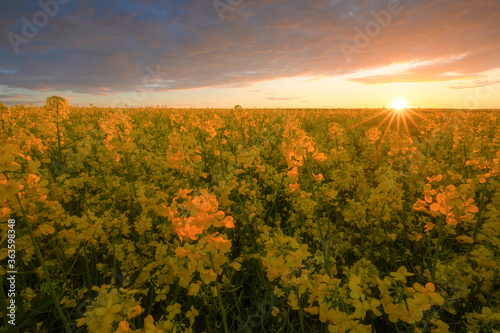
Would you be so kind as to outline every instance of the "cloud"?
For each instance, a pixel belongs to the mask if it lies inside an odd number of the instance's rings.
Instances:
[[[6,106],[10,107],[16,105],[23,105],[31,103],[35,105],[42,105],[46,103],[46,101],[44,100],[34,100],[27,102],[23,97],[19,97],[24,99],[14,100],[7,100],[2,102],[4,102]]]
[[[5,2],[1,4],[0,28],[4,37],[0,39],[0,56],[3,60],[0,75],[0,84],[13,88],[25,88],[37,91],[66,90],[78,93],[106,94],[144,89],[146,81],[156,91],[210,87],[244,87],[256,82],[299,76],[319,78],[352,74],[362,69],[377,68],[397,63],[421,62],[425,65],[396,72],[354,77],[349,80],[369,84],[404,82],[426,82],[481,78],[479,74],[499,67],[500,41],[500,4],[497,0],[468,1],[464,0],[400,1],[401,12],[390,16],[390,23],[369,39],[369,43],[351,54],[349,61],[339,45],[355,45],[356,34],[377,22],[373,13],[382,13],[388,9],[389,0],[379,1],[353,0],[308,2],[297,0],[246,0],[224,15],[222,22],[210,1],[202,2],[193,0],[164,2],[159,0],[107,2],[89,0],[61,5],[60,12],[48,21],[28,43],[19,45],[20,54],[15,54],[6,35],[9,31],[22,34],[22,16],[31,20],[40,7],[29,1]],[[147,68],[161,68],[152,74]],[[449,72],[459,73],[450,77]]]
[[[30,95],[18,94],[0,94],[0,99],[21,99],[30,97]]]
[[[466,89],[482,87],[493,85],[500,83],[500,80],[492,81],[488,79],[483,79],[481,80],[476,80],[471,84],[459,84],[447,86],[450,88],[453,89]]]
[[[290,100],[297,99],[294,97],[268,97],[267,99],[275,101],[277,101]]]

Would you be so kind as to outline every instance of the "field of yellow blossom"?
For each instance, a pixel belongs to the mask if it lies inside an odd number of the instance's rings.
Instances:
[[[63,97],[51,96],[44,107],[0,105],[0,210],[2,233],[0,252],[2,287],[0,297],[2,320],[7,323],[7,221],[14,218],[17,269],[16,332],[243,332],[500,332],[500,178],[500,115],[498,111],[401,110],[318,110],[125,108],[71,107]],[[4,325],[0,332],[14,328]]]

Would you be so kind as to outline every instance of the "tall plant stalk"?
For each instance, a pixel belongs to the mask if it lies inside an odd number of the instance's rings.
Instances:
[[[18,194],[16,194],[16,198],[20,206],[21,211],[27,227],[28,233],[38,259],[39,259],[43,272],[49,288],[50,295],[58,313],[65,326],[66,332],[71,333],[71,331],[68,320],[66,318],[57,298],[52,281],[43,257],[40,251],[32,231],[30,224],[23,206]]]

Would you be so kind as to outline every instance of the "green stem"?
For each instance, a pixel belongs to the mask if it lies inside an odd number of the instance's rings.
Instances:
[[[298,313],[299,311],[299,316],[301,332],[304,333],[304,322],[302,309],[299,307]],[[298,292],[297,294],[297,303],[299,306],[300,302],[300,298]]]
[[[270,216],[274,210],[277,205],[278,193],[281,189],[283,186],[283,177],[281,177],[280,181],[278,184],[278,186],[274,192],[273,197],[273,201],[272,205],[270,209],[266,210],[266,215],[265,213],[264,221],[267,223]]]
[[[432,269],[432,283],[435,283],[436,281],[435,275],[436,273],[438,257],[440,244],[442,239],[443,227],[442,222],[443,216],[441,215],[438,219],[438,238],[435,251]]]
[[[219,132],[217,136],[218,140],[219,150],[219,154],[221,166],[222,174],[225,179],[225,172],[224,168],[223,159],[222,147],[220,138],[220,134]]]
[[[371,223],[371,230],[370,249],[370,256],[372,263],[374,259],[373,250],[374,240],[374,236],[373,223]],[[385,201],[384,203],[381,212],[379,216],[378,222],[378,226],[380,226],[380,224],[385,207],[386,203]],[[392,190],[387,194],[389,195]]]
[[[255,228],[251,228],[249,216],[244,209],[240,212],[244,215],[245,218],[243,219],[245,222],[244,226],[251,239],[250,243],[251,243],[254,249],[254,251],[258,251],[257,248],[257,244],[255,240],[254,229]],[[245,205],[241,200],[239,194],[236,198],[241,207],[245,207]]]
[[[484,191],[482,191],[479,205],[479,209],[478,218],[474,229],[473,238],[473,242],[475,243],[477,238],[477,234],[480,226],[481,224],[481,219],[484,208],[484,198],[487,186],[488,181],[487,179],[484,185],[483,190]]]
[[[58,145],[58,157],[59,161],[58,162],[62,164],[62,157],[61,144],[60,135],[59,124],[57,121],[56,126],[57,133]]]
[[[187,171],[186,172],[188,177],[189,185],[190,183],[190,188],[194,188],[193,181],[191,177],[190,171],[189,169],[189,165],[188,165],[189,163],[186,157],[184,158],[185,162]]]
[[[467,154],[465,145],[463,145],[464,155],[465,160],[464,162],[466,174],[466,178],[469,179],[468,168],[466,162],[467,164]]]
[[[116,264],[115,247],[115,228],[113,224],[112,229],[112,235],[113,239],[112,244],[113,262],[113,270],[112,285],[115,285],[116,279]]]
[[[7,318],[8,311],[7,310],[7,302],[3,286],[3,279],[2,277],[2,282],[0,290],[0,310],[2,311],[4,319],[4,323],[6,323],[8,319]]]
[[[96,149],[92,149],[93,153],[99,167],[100,175],[103,182],[104,186],[107,192],[108,189],[107,186],[106,178],[105,178],[103,170],[100,162],[97,156]]]
[[[90,274],[89,265],[89,261],[87,255],[87,247],[85,243],[84,244],[84,248],[83,248],[85,264],[86,275],[88,283],[88,290],[91,291],[93,286],[92,281]]]
[[[60,136],[59,123],[57,120],[56,123],[57,136],[58,144],[58,155],[59,163],[62,163],[62,158],[61,143]],[[56,114],[57,118],[59,115],[59,101],[57,101]]]
[[[131,185],[133,190],[134,198],[137,198],[136,190],[134,182],[132,176],[130,168],[129,158],[128,154],[123,148],[123,142],[120,134],[118,131],[118,137],[120,142],[122,146],[122,152],[123,150],[125,164],[127,171],[127,177],[126,177],[128,181]]]
[[[223,305],[223,302],[220,291],[218,280],[216,278],[215,283],[216,289],[219,306],[223,320],[224,330],[225,333],[229,333],[230,331],[228,327],[227,318],[225,309]],[[213,261],[212,253],[209,252],[210,259],[212,268],[215,273],[215,269]]]
[[[321,245],[323,249],[323,253],[326,271],[328,272],[329,267],[328,262],[328,256],[324,238],[322,230],[321,223],[317,209],[316,205],[315,204],[314,211],[317,223],[319,233],[320,237]],[[306,157],[304,157],[304,162],[310,183],[313,201],[314,200],[317,204],[313,180],[311,174],[308,163]]]
[[[52,282],[50,275],[46,266],[41,252],[38,247],[34,236],[28,219],[18,194],[16,194],[16,198],[20,206],[21,211],[24,219],[25,219],[28,232],[36,254],[39,260],[46,280],[48,285],[51,297],[58,313],[63,322],[67,332],[71,333],[71,329],[57,298]]]
[[[498,267],[495,271],[495,272],[490,288],[486,302],[486,307],[489,307],[491,299],[491,296],[494,292],[494,288],[496,284],[497,279],[498,279],[499,270]]]

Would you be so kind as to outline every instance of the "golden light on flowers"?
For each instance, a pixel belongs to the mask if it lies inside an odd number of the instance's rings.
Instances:
[[[370,117],[363,120],[348,128],[348,129],[352,129],[373,120],[383,117],[376,127],[371,129],[365,133],[373,145],[380,137],[376,134],[376,129],[380,129],[384,127],[382,138],[378,141],[377,150],[381,146],[388,133],[392,129],[396,131],[398,143],[394,147],[390,147],[396,152],[400,150],[400,137],[402,137],[402,132],[405,132],[408,139],[405,144],[411,145],[412,140],[411,137],[410,125],[411,125],[420,132],[420,127],[414,118],[416,117],[421,119],[425,119],[420,113],[410,108],[407,108],[408,104],[404,98],[399,97],[393,101],[391,107],[380,110]]]
[[[60,303],[68,320],[87,332],[207,332],[211,331],[232,332],[252,322],[251,331],[280,331],[284,325],[308,331],[395,331],[431,317],[426,331],[437,331],[449,323],[451,332],[466,326],[472,332],[480,332],[499,311],[494,292],[499,280],[497,248],[500,240],[498,201],[500,158],[500,121],[494,112],[452,112],[403,108],[399,111],[390,107],[383,110],[222,110],[130,109],[69,108],[67,119],[58,125],[65,142],[49,141],[56,131],[46,109],[17,107],[0,114],[0,136],[5,141],[0,147],[0,214],[7,223],[0,224],[1,233],[14,239],[23,262],[45,263],[51,270],[49,276],[62,293],[44,313],[33,315],[33,324],[26,323],[27,332],[63,325],[54,306]],[[29,282],[45,283],[39,270],[23,270],[28,280],[17,279],[21,300],[32,307],[45,298],[43,290],[29,290]],[[5,236],[0,258],[8,265],[12,257]],[[29,239],[28,225],[39,248],[40,257]],[[253,310],[266,316],[262,321],[251,320]],[[457,315],[441,315],[442,303]],[[262,304],[266,312],[241,308]],[[80,304],[86,304],[83,316],[75,311]],[[426,125],[416,117],[426,112]],[[0,268],[0,276],[5,275],[7,266]]]

